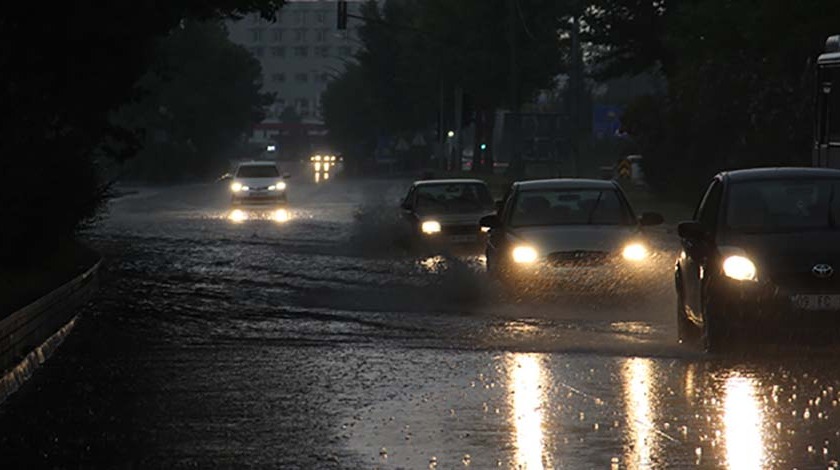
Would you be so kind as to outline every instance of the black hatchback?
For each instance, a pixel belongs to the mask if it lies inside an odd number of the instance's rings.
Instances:
[[[678,228],[683,247],[676,264],[675,278],[678,301],[677,318],[679,341],[698,341],[706,351],[721,349],[736,339],[759,338],[769,334],[794,329],[837,331],[840,324],[840,243],[840,170],[805,168],[769,168],[727,172],[717,175],[708,188],[691,221],[681,223]]]

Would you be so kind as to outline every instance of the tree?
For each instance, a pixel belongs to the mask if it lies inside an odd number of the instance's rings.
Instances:
[[[145,94],[143,99],[120,110],[118,119],[123,127],[142,131],[145,137],[141,153],[129,162],[131,176],[147,180],[170,181],[216,173],[226,166],[233,150],[240,144],[241,136],[264,117],[264,107],[272,102],[272,96],[260,93],[262,71],[259,63],[247,50],[228,41],[225,27],[218,21],[187,21],[160,40],[152,69],[141,79],[140,84]]]
[[[561,64],[556,32],[560,7],[551,0],[517,0],[510,2],[427,0],[388,0],[381,9],[373,2],[367,3],[363,14],[367,19],[359,32],[365,48],[358,56],[360,69],[344,75],[339,80],[352,80],[366,88],[371,107],[364,110],[371,115],[372,128],[359,131],[375,138],[380,133],[427,128],[437,121],[441,108],[450,109],[449,99],[457,88],[463,89],[474,100],[478,125],[475,155],[481,155],[480,143],[492,145],[494,110],[502,105],[517,110],[522,100],[532,97],[537,89],[549,87]],[[332,133],[340,112],[335,109],[327,121]],[[491,148],[485,152],[491,164]]]
[[[0,203],[6,223],[0,234],[0,263],[23,262],[35,253],[42,253],[58,240],[70,237],[81,222],[94,216],[107,191],[98,174],[98,162],[112,158],[123,160],[137,151],[140,139],[108,122],[112,112],[136,97],[135,85],[146,72],[157,40],[188,18],[212,19],[256,10],[269,17],[282,5],[282,0],[215,0],[200,2],[175,0],[168,2],[134,2],[129,9],[122,2],[66,2],[51,4],[47,13],[41,4],[21,2],[5,5],[0,26],[0,99],[6,112],[0,117],[0,172],[7,176],[0,190]]]
[[[808,164],[813,111],[814,61],[828,35],[837,33],[840,16],[832,1],[816,0],[805,9],[792,9],[787,1],[723,0],[670,1],[648,0],[594,0],[587,2],[589,39],[598,46],[594,59],[599,73],[609,76],[634,73],[653,66],[662,72],[668,84],[666,93],[640,98],[625,114],[623,123],[637,141],[646,157],[646,174],[656,188],[671,192],[688,192],[693,197],[711,175],[721,170],[753,166]]]

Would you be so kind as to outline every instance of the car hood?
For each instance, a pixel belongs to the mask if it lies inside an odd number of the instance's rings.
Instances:
[[[416,214],[417,218],[422,221],[429,221],[433,220],[438,222],[443,226],[472,225],[478,225],[480,219],[485,216],[495,214],[495,210],[485,209],[478,211],[473,211],[461,213],[443,213],[439,214],[425,213]]]
[[[260,187],[266,187],[274,185],[283,180],[280,176],[272,178],[235,178],[234,181],[246,186],[253,188]]]
[[[637,227],[631,226],[553,226],[549,227],[535,227],[512,229],[509,233],[518,241],[528,243],[543,255],[556,252],[583,251],[615,252],[621,250],[626,243],[639,237],[640,233]]]
[[[752,258],[757,265],[771,271],[783,271],[787,272],[808,271],[816,264],[830,264],[836,269],[840,269],[840,231],[824,231],[809,231],[789,233],[769,234],[753,234],[731,235],[724,238],[719,244],[723,252],[728,248],[736,248],[744,251],[746,255]]]

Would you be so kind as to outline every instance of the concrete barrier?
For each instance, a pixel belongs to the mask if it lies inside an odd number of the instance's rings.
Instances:
[[[98,273],[101,263],[101,259],[85,272],[27,306],[0,320],[0,403],[21,386],[31,375],[54,351],[75,325],[77,309],[90,299],[98,284]]]

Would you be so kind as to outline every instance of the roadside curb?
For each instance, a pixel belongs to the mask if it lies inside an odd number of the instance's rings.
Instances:
[[[30,378],[36,369],[47,360],[68,335],[74,326],[77,318],[76,309],[90,299],[98,285],[98,274],[102,261],[101,256],[88,270],[23,308],[0,320],[0,399],[0,404],[20,387],[23,383]]]

